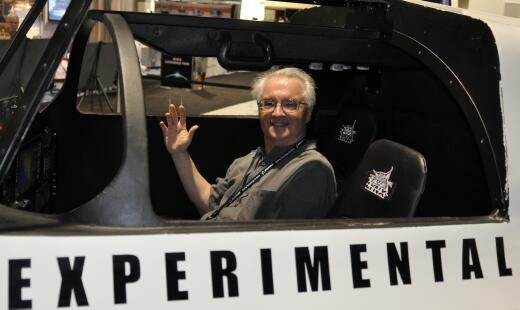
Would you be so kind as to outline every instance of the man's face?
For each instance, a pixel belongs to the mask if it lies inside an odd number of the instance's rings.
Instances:
[[[273,111],[268,111],[259,110],[259,115],[260,123],[264,136],[264,140],[267,151],[276,146],[286,146],[296,143],[305,136],[306,128],[306,123],[310,120],[310,115],[307,104],[299,104],[297,111],[283,111],[281,103],[284,100],[293,100],[297,102],[303,102],[303,82],[297,78],[281,76],[274,76],[266,81],[264,87],[261,99],[271,99],[275,101],[276,105]]]

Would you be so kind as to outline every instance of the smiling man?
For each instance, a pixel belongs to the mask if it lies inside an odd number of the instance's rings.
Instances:
[[[315,101],[315,84],[311,77],[301,70],[294,67],[265,73],[254,82],[251,93],[258,103],[260,125],[264,135],[264,145],[246,155],[235,160],[230,166],[224,178],[218,178],[215,184],[210,185],[198,171],[188,152],[188,148],[198,127],[195,125],[188,130],[186,126],[186,112],[184,106],[180,105],[178,110],[171,104],[166,115],[167,124],[161,122],[165,145],[171,155],[182,183],[188,195],[205,220],[295,219],[312,218],[324,218],[336,199],[336,185],[333,170],[328,160],[317,151],[315,142],[305,139],[306,125],[310,120]]]

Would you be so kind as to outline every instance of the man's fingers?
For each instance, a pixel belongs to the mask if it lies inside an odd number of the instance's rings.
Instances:
[[[168,112],[166,113],[165,114],[166,121],[167,123],[167,127],[170,128],[175,128],[171,126],[173,126],[173,120],[170,113]]]
[[[162,120],[159,124],[160,126],[164,137],[166,137],[168,133],[168,128],[164,122]]]
[[[199,126],[197,125],[195,125],[191,127],[188,133],[189,139],[192,140],[194,135],[196,134],[194,133],[198,130]]]
[[[173,127],[173,129],[177,128],[178,116],[177,110],[175,106],[176,105],[170,104],[169,107],[169,115],[170,113],[172,120],[172,124],[176,127]],[[172,129],[170,126],[170,124],[167,125]]]
[[[184,105],[180,105],[179,108],[179,120],[181,127],[182,128],[186,128],[186,111]]]

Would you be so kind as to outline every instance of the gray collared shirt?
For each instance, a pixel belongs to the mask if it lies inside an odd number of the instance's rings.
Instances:
[[[229,206],[221,210],[216,219],[221,220],[281,219],[298,219],[323,218],[335,202],[336,196],[336,184],[333,169],[327,159],[316,150],[316,143],[308,140],[305,144],[273,168],[247,191]],[[231,196],[256,175],[267,165],[275,160],[293,146],[275,147],[267,157],[261,147],[243,157],[236,159],[230,166],[224,178],[217,178],[216,183],[211,186],[209,201],[211,210],[201,218],[205,219],[214,210],[225,203]]]

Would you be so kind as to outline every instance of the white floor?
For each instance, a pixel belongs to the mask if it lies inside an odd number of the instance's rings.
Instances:
[[[237,116],[254,117],[258,117],[258,109],[257,104],[255,100],[245,102],[226,107],[211,111],[202,114],[202,115],[215,116]]]

